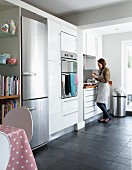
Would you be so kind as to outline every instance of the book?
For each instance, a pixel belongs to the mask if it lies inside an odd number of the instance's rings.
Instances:
[[[3,121],[5,116],[5,105],[3,104],[2,103],[1,108],[2,119],[2,123],[3,125]]]

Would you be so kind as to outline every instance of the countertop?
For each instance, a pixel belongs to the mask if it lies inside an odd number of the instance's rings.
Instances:
[[[82,87],[85,89],[90,88],[96,88],[96,86],[94,85],[92,86],[86,86]]]
[[[96,88],[97,86],[95,84],[91,85],[88,83],[83,83],[83,87],[84,89],[91,88]],[[109,86],[112,86],[112,81],[109,81]]]

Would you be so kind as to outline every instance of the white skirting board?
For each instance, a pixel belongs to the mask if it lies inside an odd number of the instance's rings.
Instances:
[[[77,124],[62,130],[49,136],[49,141],[51,141],[60,137],[61,136],[71,132],[75,130],[77,130],[77,131],[85,127],[85,123],[86,124],[95,120],[96,120],[102,116],[102,113],[99,114],[88,119],[84,121],[77,123]]]
[[[51,141],[60,137],[61,136],[71,132],[75,130],[77,130],[77,131],[85,127],[85,121],[84,121],[77,123],[77,124],[62,130],[49,136],[49,141]]]
[[[84,121],[77,123],[75,126],[75,130],[79,130],[85,127],[85,121]]]
[[[67,128],[60,131],[49,136],[49,141],[51,141],[55,139],[60,137],[61,136],[71,132],[74,131],[74,125],[72,126]]]
[[[98,114],[92,117],[87,119],[86,121],[85,119],[85,124],[89,123],[100,118],[100,116],[101,118],[103,114],[101,113]]]

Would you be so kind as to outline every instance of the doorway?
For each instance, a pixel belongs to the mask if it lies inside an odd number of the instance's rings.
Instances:
[[[130,41],[125,41],[123,42],[123,46],[121,47],[123,47],[122,51],[123,49],[123,54],[122,63],[124,66],[123,70],[123,74],[122,74],[124,78],[122,79],[124,83],[123,82],[124,86],[125,91],[126,89],[127,97],[127,111],[132,111],[132,75],[131,77],[132,73],[132,40],[128,40]]]

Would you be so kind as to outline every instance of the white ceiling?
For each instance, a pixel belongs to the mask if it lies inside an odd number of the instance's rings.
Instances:
[[[56,15],[61,16],[65,14],[75,13],[78,12],[94,9],[102,7],[108,6],[125,2],[132,1],[130,0],[21,0],[43,10],[52,14]]]
[[[23,1],[34,6],[52,14],[58,16],[62,16],[66,14],[69,14],[83,11],[95,9],[112,5],[124,3],[132,0],[21,0]],[[106,26],[102,27],[94,28],[94,30],[102,34],[103,35],[109,34],[113,34],[125,32],[132,32],[132,23],[130,22],[128,23],[126,23],[115,25]]]
[[[94,28],[92,30],[97,32],[103,35],[112,34],[122,33],[127,32],[132,32],[132,22],[128,22],[130,23],[125,23],[113,25],[107,26],[102,27]]]

